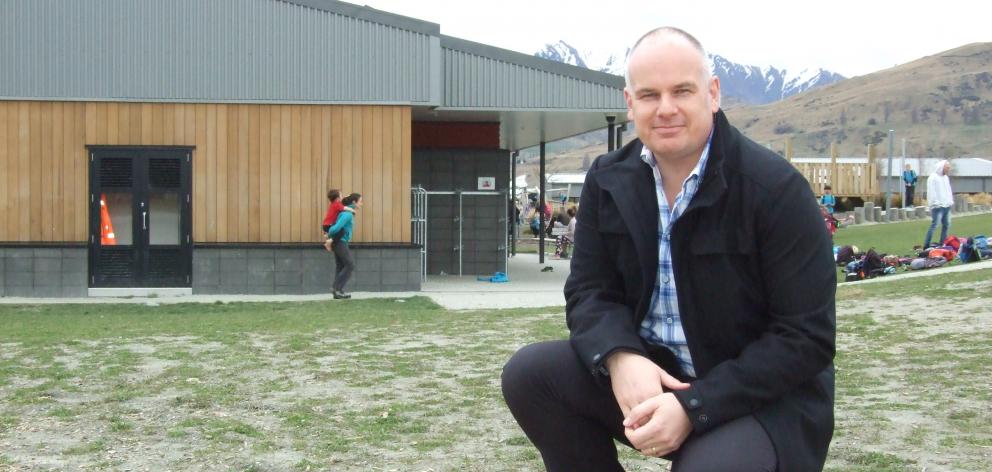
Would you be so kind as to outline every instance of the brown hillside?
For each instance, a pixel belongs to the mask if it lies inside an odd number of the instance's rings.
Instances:
[[[724,101],[724,105],[731,122],[753,139],[783,152],[787,136],[793,138],[794,155],[798,157],[829,157],[830,142],[838,141],[840,156],[864,156],[867,143],[878,144],[878,156],[883,157],[887,154],[887,130],[895,129],[896,155],[901,155],[901,140],[907,137],[907,153],[912,156],[992,156],[992,43],[975,43],[898,66],[803,93],[775,103],[761,106],[745,106]],[[607,150],[605,142],[548,155],[548,173],[580,171],[585,160],[591,160]],[[529,174],[532,185],[536,185],[537,157],[530,157],[517,170],[517,174]],[[625,142],[635,137],[632,129],[624,137]]]
[[[753,107],[728,107],[727,112],[731,122],[753,139],[779,150],[783,150],[786,137],[792,137],[795,156],[828,156],[831,141],[839,142],[841,155],[864,155],[866,143],[875,143],[881,146],[879,156],[887,151],[887,130],[895,130],[897,156],[901,153],[901,139],[907,138],[907,153],[911,155],[941,155],[949,157],[964,155],[992,156],[992,43],[975,43],[871,74],[849,79],[833,85],[813,90],[776,103]]]

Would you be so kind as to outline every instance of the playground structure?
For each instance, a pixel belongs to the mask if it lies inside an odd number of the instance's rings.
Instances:
[[[819,158],[797,158],[793,156],[791,140],[786,140],[785,157],[809,182],[815,195],[823,195],[825,185],[831,185],[834,196],[843,197],[858,197],[864,199],[871,199],[885,189],[880,188],[875,145],[866,145],[866,158],[839,158],[837,143],[831,144],[829,159]]]

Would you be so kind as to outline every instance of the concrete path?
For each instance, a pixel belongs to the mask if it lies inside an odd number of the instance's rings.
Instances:
[[[561,306],[565,304],[563,287],[569,272],[570,260],[559,260],[546,257],[545,264],[539,264],[537,254],[519,254],[508,261],[508,276],[510,281],[506,283],[495,283],[478,281],[475,276],[429,276],[428,280],[422,287],[422,293],[447,309],[525,308],[532,307]],[[540,271],[545,267],[552,267],[553,271],[545,272]]]
[[[519,254],[509,261],[508,273],[510,281],[506,283],[495,283],[478,281],[475,276],[430,276],[423,285],[421,292],[353,292],[353,299],[391,298],[396,299],[417,296],[427,296],[446,309],[458,310],[471,309],[501,309],[563,306],[565,302],[562,290],[569,271],[569,260],[557,260],[546,258],[545,264],[539,264],[537,254]],[[196,295],[148,298],[142,297],[121,298],[105,297],[70,298],[32,298],[0,297],[0,304],[30,304],[75,303],[91,304],[106,303],[127,303],[152,305],[173,303],[266,302],[335,301],[329,293],[313,295]],[[986,269],[992,269],[992,260],[950,267],[903,273],[855,282],[842,283],[841,285],[880,283],[918,277],[938,276],[943,274]],[[542,267],[552,267],[554,271],[542,272]]]
[[[519,254],[508,262],[509,283],[495,283],[478,281],[476,276],[430,276],[422,286],[422,292],[353,292],[353,299],[392,298],[396,299],[417,296],[427,296],[446,309],[483,309],[522,308],[564,305],[563,286],[569,270],[569,261],[546,258],[544,266],[538,263],[537,254]],[[50,304],[54,303],[73,304],[125,303],[150,305],[180,303],[282,302],[323,301],[338,302],[329,293],[310,295],[195,295],[160,297],[107,297],[51,298],[0,297],[0,304]],[[551,266],[552,271],[542,273],[541,268]]]

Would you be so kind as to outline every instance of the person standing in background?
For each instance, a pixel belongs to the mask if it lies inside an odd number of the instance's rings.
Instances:
[[[351,212],[345,211],[340,212],[336,222],[328,229],[327,236],[328,241],[332,241],[331,245],[335,258],[336,271],[333,286],[333,299],[348,299],[352,296],[345,293],[343,289],[352,276],[355,265],[354,259],[350,252],[349,244],[353,233],[354,214],[362,205],[362,195],[357,193],[353,193],[341,200],[344,206],[351,209]]]
[[[949,161],[943,159],[937,163],[933,172],[927,180],[927,199],[931,212],[932,221],[926,234],[924,245],[924,249],[929,247],[935,229],[939,219],[941,223],[941,234],[938,242],[941,243],[946,239],[950,225],[950,211],[953,204],[953,195],[948,176],[951,168]]]
[[[833,215],[836,203],[836,199],[832,192],[832,187],[829,185],[824,185],[824,194],[821,198],[820,204],[826,208],[830,215]]]
[[[337,220],[338,214],[343,211],[347,211],[354,213],[353,209],[345,207],[340,200],[340,190],[336,189],[330,189],[327,194],[327,198],[329,202],[326,214],[322,222],[322,234],[326,235],[329,229]],[[325,241],[324,246],[327,251],[332,251],[331,245],[332,240],[328,238]]]
[[[914,205],[915,188],[918,178],[916,172],[913,171],[910,164],[906,164],[902,176],[905,187],[905,194],[903,202],[903,207],[913,207]]]

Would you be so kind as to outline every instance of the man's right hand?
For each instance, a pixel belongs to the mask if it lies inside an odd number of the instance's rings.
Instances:
[[[680,381],[673,377],[647,358],[639,354],[621,351],[613,354],[606,360],[606,367],[610,375],[612,390],[624,416],[628,416],[630,410],[647,399],[663,393],[663,386],[673,390],[681,390],[689,387],[689,384]]]

